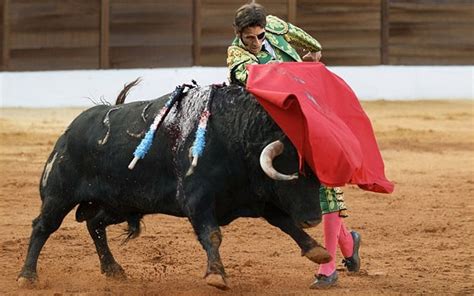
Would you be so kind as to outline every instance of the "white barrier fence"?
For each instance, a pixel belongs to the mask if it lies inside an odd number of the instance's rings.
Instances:
[[[171,68],[116,70],[47,71],[43,72],[0,72],[0,107],[66,107],[93,106],[91,100],[97,101],[104,99],[113,103],[124,84],[142,76],[142,83],[131,91],[127,101],[153,99],[170,92],[178,85],[196,80],[200,85],[205,85],[224,82],[227,78],[227,68],[199,67]],[[474,66],[366,66],[362,67],[328,67],[335,73],[344,79],[354,90],[361,100],[375,100],[379,99],[394,100],[453,99],[474,99]]]

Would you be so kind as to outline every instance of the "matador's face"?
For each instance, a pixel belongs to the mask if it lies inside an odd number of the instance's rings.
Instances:
[[[248,27],[242,30],[242,31],[239,35],[239,37],[245,46],[247,50],[251,52],[252,54],[256,54],[262,50],[262,46],[263,42],[265,39],[265,29],[259,26],[255,26],[253,27]]]

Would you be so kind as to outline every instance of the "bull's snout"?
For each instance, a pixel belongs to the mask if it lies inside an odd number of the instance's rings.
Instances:
[[[320,222],[322,220],[308,220],[304,221],[300,223],[302,228],[309,228],[317,226]]]

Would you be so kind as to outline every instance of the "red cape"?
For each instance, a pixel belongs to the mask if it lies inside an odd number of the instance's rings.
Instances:
[[[323,184],[330,187],[343,186],[348,183],[357,185],[364,190],[385,193],[391,193],[395,187],[384,175],[384,164],[369,119],[363,110],[356,96],[349,86],[339,77],[331,72],[321,63],[293,63],[275,63],[260,65],[250,65],[247,86],[247,90],[252,93],[289,138],[295,146],[300,156],[300,167],[305,160]]]

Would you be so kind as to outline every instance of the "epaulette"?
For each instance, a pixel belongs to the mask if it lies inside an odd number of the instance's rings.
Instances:
[[[232,69],[238,65],[246,62],[251,61],[258,62],[258,59],[253,55],[244,49],[238,46],[233,45],[228,47],[227,54],[228,52],[227,59],[227,65],[229,69]]]
[[[277,17],[272,15],[268,15],[266,18],[267,23],[265,29],[270,32],[275,34],[282,35],[286,34],[289,30],[287,22],[284,21]]]

